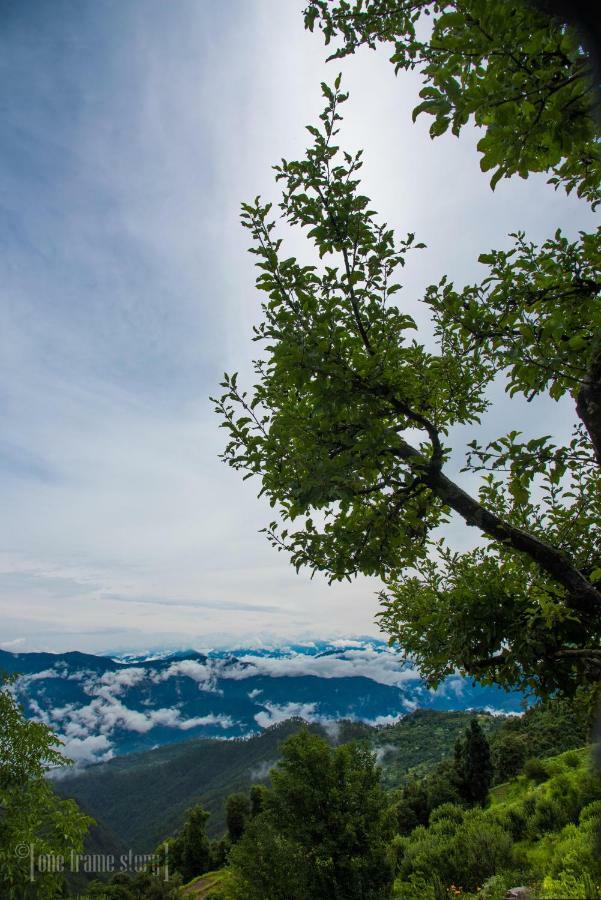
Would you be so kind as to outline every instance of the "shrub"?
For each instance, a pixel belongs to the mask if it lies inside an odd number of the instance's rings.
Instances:
[[[533,795],[528,795],[524,800],[522,804],[522,809],[523,813],[526,818],[530,818],[534,814],[536,807],[536,799]]]
[[[453,837],[424,827],[419,827],[414,831],[409,840],[399,867],[399,872],[402,880],[409,880],[412,875],[421,876],[429,882],[436,875],[446,884],[451,883],[456,877],[456,869],[452,859]]]
[[[464,808],[456,804],[450,803],[444,803],[432,811],[429,821],[431,826],[443,820],[452,822],[456,825],[460,824],[463,822],[466,812]]]
[[[526,735],[508,733],[503,733],[495,740],[492,750],[492,755],[494,770],[494,779],[496,783],[502,783],[514,777],[522,770],[527,754],[528,745]]]
[[[538,897],[542,900],[556,900],[559,896],[565,900],[595,900],[601,896],[601,891],[599,886],[594,884],[590,878],[586,876],[579,877],[567,874],[558,879],[554,879],[549,876],[544,878]]]
[[[525,836],[527,829],[527,818],[522,809],[518,807],[511,807],[498,814],[495,818],[499,825],[510,834],[514,841],[519,841]]]
[[[569,818],[561,804],[556,800],[544,797],[537,798],[535,812],[530,821],[530,830],[534,836],[546,833],[544,832],[556,831],[566,825]]]
[[[478,895],[478,900],[503,900],[507,891],[513,886],[521,882],[521,878],[512,872],[502,872],[492,876],[485,881]]]
[[[451,808],[448,812],[449,817],[444,816],[442,810],[437,810],[438,817],[429,828],[417,828],[407,841],[399,868],[402,880],[408,881],[412,875],[418,875],[430,882],[437,875],[445,885],[453,883],[473,890],[496,872],[511,867],[513,860],[512,847],[513,843],[511,835],[489,816],[481,812],[464,812],[462,821],[458,820],[457,811]]]
[[[396,882],[395,887],[394,895],[395,900],[437,900],[435,893],[434,885],[421,875],[412,874],[407,881]]]
[[[454,868],[454,882],[470,890],[474,890],[488,878],[497,872],[510,867],[513,861],[513,842],[510,834],[499,825],[482,816],[468,817],[463,825],[458,828],[454,838],[451,856]]]
[[[581,809],[579,820],[581,824],[589,820],[598,821],[601,819],[601,800],[596,800]]]
[[[526,776],[537,783],[542,783],[550,777],[546,766],[541,760],[535,757],[532,757],[525,763],[523,771]]]
[[[564,764],[569,768],[579,768],[581,763],[581,757],[577,752],[572,750],[564,754],[563,757]]]

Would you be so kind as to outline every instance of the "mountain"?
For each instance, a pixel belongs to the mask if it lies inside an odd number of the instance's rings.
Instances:
[[[306,725],[301,719],[292,719],[271,727],[251,738],[230,740],[206,739],[189,740],[143,753],[135,753],[80,769],[57,780],[54,786],[62,796],[75,799],[82,808],[101,823],[103,832],[112,835],[119,847],[133,848],[136,853],[151,852],[161,840],[177,832],[189,807],[200,802],[211,813],[207,828],[213,838],[225,831],[225,802],[229,794],[248,790],[253,783],[268,780],[270,768],[278,761],[282,741]],[[471,713],[424,710],[413,713],[394,725],[375,727],[358,722],[343,721],[324,725],[316,723],[306,726],[336,744],[361,739],[370,744],[382,766],[385,787],[396,787],[412,771],[426,772],[453,750],[455,740],[467,727],[472,717]],[[479,719],[489,734],[500,727],[505,718],[481,713]]]
[[[327,726],[343,718],[377,726],[390,724],[416,709],[453,710],[479,709],[512,714],[521,710],[521,695],[492,687],[475,686],[459,676],[451,676],[435,691],[427,689],[416,670],[380,641],[366,640],[319,641],[276,648],[163,652],[118,658],[80,653],[11,653],[0,650],[0,670],[20,674],[14,688],[27,716],[49,723],[65,743],[65,754],[82,763],[105,761],[116,755],[139,752],[197,737],[243,738],[259,733],[293,716]]]

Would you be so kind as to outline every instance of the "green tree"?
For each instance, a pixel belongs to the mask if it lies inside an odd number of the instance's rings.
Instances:
[[[375,899],[390,896],[393,875],[386,850],[392,821],[374,755],[361,745],[349,744],[332,749],[324,739],[302,730],[282,744],[282,758],[271,774],[273,789],[267,794],[264,811],[252,820],[241,840],[232,851],[230,858],[242,896],[298,899],[318,897]]]
[[[250,814],[252,818],[259,814],[263,810],[268,790],[263,784],[254,784],[250,790]]]
[[[226,804],[226,822],[228,834],[232,844],[237,843],[242,836],[247,825],[251,812],[249,798],[244,794],[233,794],[228,797]]]
[[[423,778],[419,779],[412,778],[401,790],[394,805],[397,830],[399,834],[406,835],[411,833],[415,827],[427,825],[433,811],[442,806],[462,803],[459,788],[459,780],[456,768],[451,760],[442,760],[433,771]]]
[[[189,812],[179,834],[170,844],[170,862],[173,867],[182,877],[183,881],[187,882],[193,878],[210,870],[211,864],[210,844],[206,832],[206,823],[210,814],[199,804],[193,807]]]
[[[497,783],[502,783],[516,776],[522,769],[527,757],[528,745],[526,736],[507,732],[496,736],[492,753],[492,757],[494,772],[494,778]]]
[[[337,81],[334,90],[322,85],[327,104],[318,127],[308,126],[314,141],[304,159],[276,166],[277,178],[284,186],[280,210],[289,225],[304,229],[318,256],[306,265],[284,255],[268,203],[243,204],[242,222],[251,232],[260,273],[256,285],[267,294],[255,339],[265,343],[265,355],[256,361],[256,384],[250,396],[238,386],[237,375],[226,375],[216,407],[230,438],[222,458],[246,477],[259,476],[262,490],[285,524],[273,520],[265,531],[275,548],[288,551],[296,568],[307,566],[337,581],[361,573],[382,577],[387,586],[382,595],[381,626],[416,660],[422,673],[433,685],[458,668],[481,680],[528,687],[538,692],[571,691],[584,679],[597,677],[601,652],[600,530],[601,516],[601,475],[590,436],[582,429],[569,446],[556,448],[545,438],[521,445],[517,430],[488,450],[473,446],[467,465],[482,475],[477,497],[447,476],[448,432],[454,425],[476,424],[487,407],[486,390],[502,366],[475,347],[462,354],[441,324],[437,352],[429,351],[411,335],[416,323],[394,303],[396,271],[418,245],[412,234],[398,243],[386,225],[379,224],[359,186],[360,154],[343,153],[335,143],[343,95]],[[488,541],[470,553],[456,554],[431,533],[454,512]],[[591,309],[598,311],[598,300],[575,305],[573,329],[592,333]],[[432,290],[427,299],[437,318]]]
[[[83,851],[84,839],[93,820],[81,812],[73,800],[59,800],[45,774],[49,771],[72,763],[59,752],[60,741],[45,724],[26,719],[10,691],[11,678],[5,676],[0,682],[0,895],[8,900],[22,900],[29,897],[50,898],[61,894],[64,886],[64,874],[60,872],[39,872],[36,862],[40,857],[69,860],[71,852],[78,854]],[[34,882],[30,879],[33,858]]]
[[[473,804],[484,804],[492,783],[493,773],[493,768],[489,743],[477,719],[473,719],[463,738],[458,740],[455,749],[455,769],[457,774],[459,793],[466,802]]]
[[[412,117],[425,113],[434,117],[429,133],[434,139],[449,129],[457,136],[470,120],[485,131],[478,145],[482,171],[494,170],[492,187],[502,178],[518,174],[525,179],[530,172],[552,172],[551,183],[562,185],[594,203],[601,201],[601,161],[599,155],[600,120],[593,61],[581,35],[559,18],[547,14],[540,4],[512,0],[502,3],[491,0],[321,0],[310,0],[305,12],[305,26],[312,31],[317,23],[327,43],[339,39],[339,46],[329,59],[345,57],[362,45],[374,49],[380,43],[391,46],[394,71],[418,69],[426,82]]]
[[[573,189],[595,206],[601,199],[600,104],[592,58],[578,31],[531,3],[515,0],[501,4],[491,0],[429,0],[360,0],[354,3],[311,0],[305,12],[305,26],[313,30],[317,21],[327,43],[339,37],[341,44],[330,59],[347,56],[363,45],[373,48],[379,43],[392,45],[395,71],[419,68],[426,83],[412,117],[424,112],[435,117],[429,133],[436,138],[450,127],[456,136],[470,119],[486,133],[479,143],[482,170],[494,169],[492,187],[502,177],[552,171],[551,183]],[[516,232],[514,248],[508,252],[491,251],[479,257],[491,270],[485,281],[456,292],[446,279],[430,290],[427,301],[432,305],[440,332],[458,351],[484,353],[495,369],[509,372],[509,391],[531,397],[547,389],[554,399],[570,392],[601,464],[601,335],[599,234],[581,234],[579,241],[570,242],[558,232],[539,249]],[[431,16],[432,28],[427,39],[417,38],[420,17]]]

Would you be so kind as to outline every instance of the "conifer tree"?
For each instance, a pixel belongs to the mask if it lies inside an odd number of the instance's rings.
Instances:
[[[457,774],[459,791],[464,800],[471,804],[484,803],[488,794],[493,778],[493,768],[489,743],[477,720],[473,718],[463,740],[459,739],[455,746],[455,769]]]
[[[251,812],[249,798],[244,794],[239,793],[230,795],[227,800],[226,807],[226,822],[229,837],[232,843],[238,843],[244,832]]]
[[[185,882],[209,870],[211,861],[209,841],[206,832],[206,823],[210,814],[199,804],[191,809],[179,835],[171,846],[171,859],[174,867],[181,875]]]

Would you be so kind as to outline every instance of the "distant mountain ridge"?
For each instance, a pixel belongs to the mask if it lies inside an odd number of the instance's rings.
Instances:
[[[318,641],[261,649],[240,647],[233,650],[184,650],[112,657],[76,652],[60,653],[13,653],[0,650],[0,669],[20,675],[13,689],[28,716],[48,723],[64,740],[66,754],[81,762],[105,761],[116,755],[138,752],[196,737],[240,738],[255,734],[294,716],[326,726],[342,718],[377,726],[389,724],[416,709],[452,710],[481,709],[501,713],[520,712],[522,696],[496,687],[475,686],[459,676],[450,676],[435,692],[426,688],[417,671],[379,640]]]

